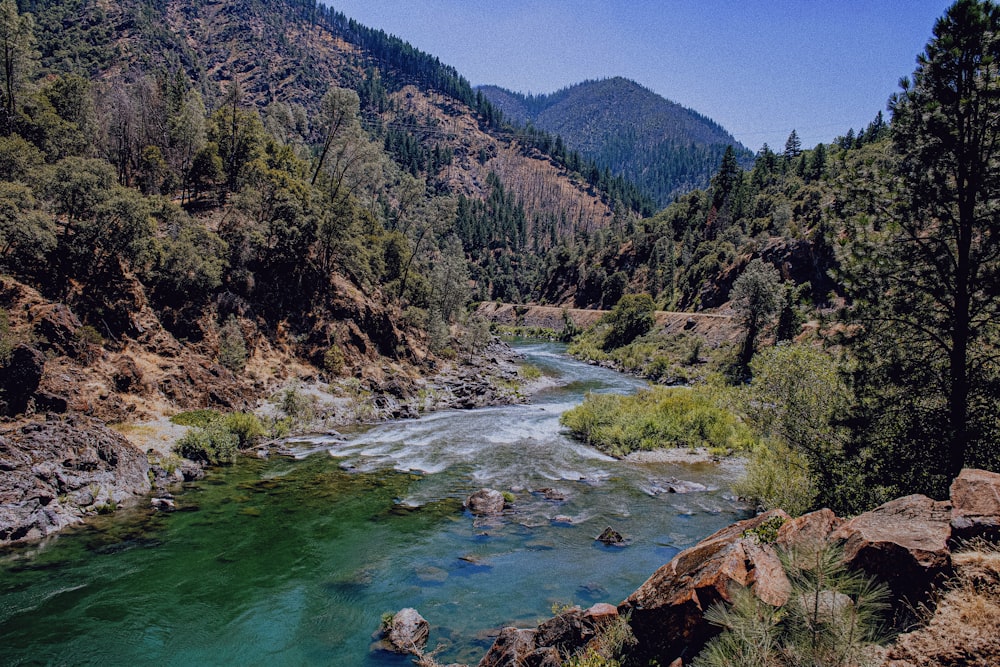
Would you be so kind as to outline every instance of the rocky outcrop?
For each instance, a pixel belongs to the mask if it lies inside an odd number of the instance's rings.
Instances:
[[[51,416],[44,421],[33,421],[0,430],[0,544],[39,538],[82,520],[85,515],[107,508],[112,508],[134,496],[147,493],[150,488],[147,457],[121,436],[97,421],[80,415],[65,417]]]
[[[683,551],[656,572],[619,606],[619,614],[630,614],[632,630],[637,640],[640,658],[674,657],[684,648],[688,655],[694,655],[717,630],[704,620],[704,613],[715,601],[730,600],[730,587],[736,585],[750,588],[764,601],[779,607],[787,601],[790,587],[776,552],[770,545],[760,544],[753,531],[773,520],[789,519],[782,510],[774,510],[722,529],[691,548]]]
[[[578,654],[588,645],[588,628],[596,625],[594,618],[627,617],[637,643],[628,654],[639,665],[653,659],[664,665],[681,658],[687,663],[718,630],[705,619],[704,612],[716,601],[730,601],[736,586],[747,588],[768,605],[781,606],[789,601],[792,590],[778,553],[837,543],[844,549],[844,564],[889,584],[893,608],[908,608],[921,601],[952,572],[951,546],[958,543],[953,533],[993,536],[1000,522],[1000,474],[976,470],[964,470],[951,486],[951,501],[935,501],[919,494],[900,498],[849,520],[839,518],[827,508],[792,519],[778,509],[726,527],[676,555],[616,608],[600,604],[585,612],[570,610],[540,625],[536,630],[505,630],[481,666],[529,664],[549,648],[563,655]],[[824,591],[819,599],[823,609],[833,610],[853,603],[847,596],[834,591]],[[979,646],[975,655],[996,656]],[[917,662],[892,662],[899,665],[924,664]]]
[[[46,360],[44,354],[39,350],[24,344],[19,344],[12,351],[6,363],[0,366],[0,415],[14,416],[27,411],[42,379]]]
[[[952,516],[951,520],[952,540],[956,542],[981,537],[994,541],[1000,541],[1000,473],[965,468],[953,482],[950,488],[950,495],[952,503]]]
[[[79,336],[79,331],[82,325],[79,319],[67,305],[59,303],[42,303],[31,308],[30,318],[34,332],[45,348],[56,354],[74,357],[79,354],[83,346]]]
[[[952,571],[948,543],[950,537],[951,505],[948,501],[936,501],[918,494],[893,500],[846,522],[831,534],[831,539],[844,542],[844,559],[850,568],[860,570],[888,584],[895,596],[916,601],[926,597],[932,584],[939,582]]]

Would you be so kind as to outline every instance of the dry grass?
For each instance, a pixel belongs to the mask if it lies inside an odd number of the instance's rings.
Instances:
[[[1000,545],[980,541],[969,545],[967,549],[953,554],[956,575],[942,595],[935,610],[924,627],[900,636],[887,653],[883,667],[942,667],[956,665],[971,667],[994,667],[1000,664]]]

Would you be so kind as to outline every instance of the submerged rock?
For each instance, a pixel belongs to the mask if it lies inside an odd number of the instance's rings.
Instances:
[[[470,495],[465,502],[465,506],[472,514],[479,515],[494,516],[502,513],[505,505],[505,500],[503,494],[498,490],[484,488]]]

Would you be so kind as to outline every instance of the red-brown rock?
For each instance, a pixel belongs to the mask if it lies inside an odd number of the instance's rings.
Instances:
[[[535,638],[536,630],[509,628],[503,628],[489,651],[479,663],[479,667],[520,667],[527,664],[528,658],[536,651]]]
[[[950,495],[952,506],[951,528],[953,540],[966,540],[979,537],[995,540],[1000,539],[1000,474],[976,469],[963,469],[958,477],[954,479],[950,488]]]
[[[58,354],[74,356],[78,353],[81,345],[78,336],[78,332],[82,325],[80,321],[67,305],[59,303],[43,303],[32,308],[30,314],[34,331],[41,340],[45,341],[44,345]]]
[[[935,501],[923,495],[915,494],[891,501],[846,522],[831,534],[832,539],[845,540],[845,562],[851,569],[859,569],[888,584],[895,596],[915,600],[925,598],[932,584],[951,572],[951,561],[948,543],[950,535],[951,505],[945,501]]]
[[[584,622],[588,623],[594,627],[599,627],[615,620],[619,616],[617,607],[607,603],[596,603],[585,611],[583,615]]]
[[[797,547],[807,547],[811,545],[818,545],[827,541],[831,534],[845,522],[839,518],[829,509],[825,508],[798,517],[787,522],[779,528],[776,543],[778,547],[787,551]]]
[[[778,606],[787,602],[790,587],[773,546],[759,544],[756,538],[746,533],[777,517],[788,519],[788,515],[780,510],[773,510],[756,517],[728,526],[674,557],[672,561],[658,570],[619,606],[619,613],[631,613],[631,626],[636,637],[641,658],[657,658],[663,663],[682,653],[693,655],[719,630],[704,620],[704,613],[710,605],[720,600],[730,600],[730,585],[747,586],[766,602]]]

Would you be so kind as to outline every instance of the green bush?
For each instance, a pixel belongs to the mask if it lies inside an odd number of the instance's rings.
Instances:
[[[613,456],[624,456],[633,451],[685,446],[692,447],[702,446],[721,450],[740,450],[749,448],[753,442],[753,436],[747,427],[724,404],[721,393],[724,389],[709,387],[682,388],[654,387],[630,396],[607,394],[588,394],[582,404],[564,413],[560,421],[574,436]]]
[[[309,422],[315,418],[316,410],[316,397],[302,391],[299,385],[293,384],[280,392],[277,397],[277,407],[295,423]]]
[[[654,324],[655,303],[649,294],[624,295],[618,302],[613,310],[603,317],[610,326],[606,334],[603,344],[604,350],[611,350],[627,344],[650,330]]]
[[[267,431],[258,416],[252,413],[238,412],[229,414],[222,418],[222,424],[228,431],[237,437],[239,449],[245,449],[257,443],[266,435]]]
[[[231,314],[219,332],[219,363],[226,368],[235,373],[240,373],[245,369],[247,360],[247,351],[245,339],[238,321]]]
[[[807,462],[800,454],[782,441],[768,440],[760,443],[752,452],[746,465],[743,477],[733,485],[733,490],[738,496],[764,510],[780,508],[792,516],[801,515],[811,508],[817,495],[817,490],[812,481]]]
[[[340,346],[335,343],[331,343],[330,347],[326,351],[323,358],[323,365],[325,370],[334,375],[340,375],[343,370],[345,363],[345,356]]]
[[[748,588],[731,587],[732,604],[716,602],[706,611],[705,618],[724,630],[710,641],[692,663],[696,667],[727,667],[734,665],[749,667],[777,667],[797,665],[839,665],[844,666],[872,664],[871,646],[884,638],[881,628],[881,616],[888,608],[886,587],[844,566],[842,549],[832,545],[818,544],[781,554],[782,564],[791,585],[789,600],[782,608],[776,608],[760,600]]]
[[[194,427],[185,434],[174,446],[174,451],[181,456],[196,461],[201,461],[212,465],[229,464],[234,462],[238,449],[239,439],[237,435],[229,430],[221,420],[214,420],[202,427]]]
[[[11,331],[9,320],[9,316],[6,310],[0,308],[0,365],[4,365],[9,361],[12,351],[16,344],[16,341]]]

